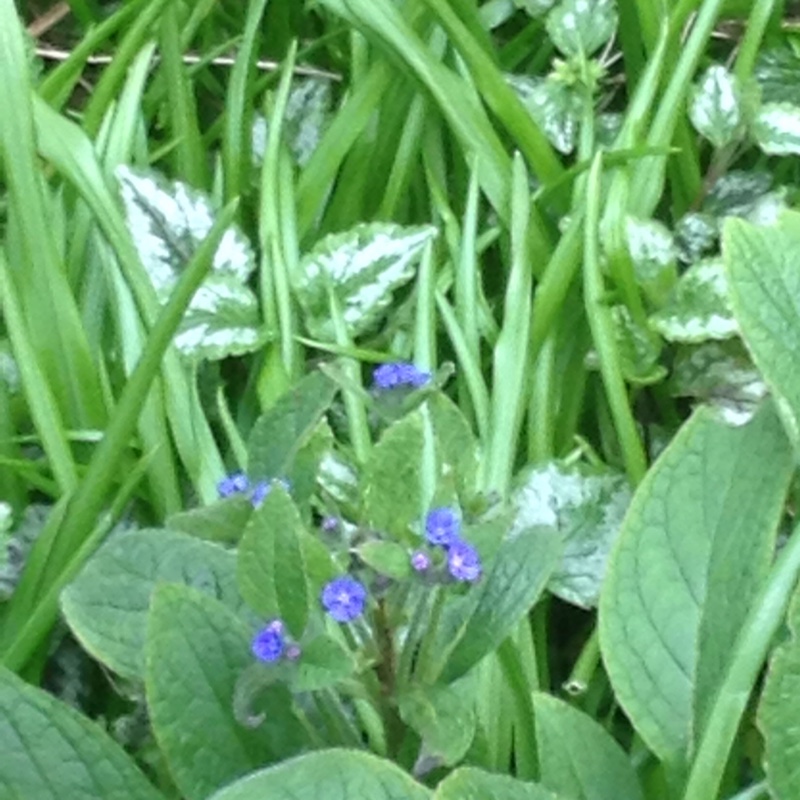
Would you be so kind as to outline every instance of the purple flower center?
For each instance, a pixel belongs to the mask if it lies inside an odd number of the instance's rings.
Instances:
[[[410,561],[413,569],[418,572],[425,572],[431,567],[431,560],[429,555],[423,551],[415,551],[412,555]]]

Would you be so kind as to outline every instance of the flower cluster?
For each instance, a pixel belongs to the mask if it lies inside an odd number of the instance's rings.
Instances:
[[[336,621],[342,623],[350,622],[361,616],[365,608],[367,596],[366,588],[358,581],[350,576],[342,576],[327,583],[321,593],[321,603],[330,617]]]
[[[257,632],[252,641],[251,650],[254,656],[259,660],[266,663],[273,663],[285,658],[292,661],[296,660],[301,654],[301,649],[296,643],[288,641],[284,623],[279,619],[275,619]]]
[[[217,487],[220,498],[226,498],[237,495],[248,495],[253,506],[257,508],[261,505],[271,490],[274,483],[280,483],[288,493],[291,488],[289,481],[279,478],[271,481],[263,480],[251,484],[249,478],[243,473],[234,473],[219,481]]]
[[[482,565],[477,550],[461,538],[461,523],[455,511],[447,506],[431,509],[426,517],[425,535],[428,542],[435,547],[441,548],[445,551],[447,560],[447,569],[451,577],[458,581],[467,582],[476,582],[482,574]],[[430,568],[431,558],[423,551],[416,551],[411,557],[412,567],[419,572],[423,572]]]
[[[420,370],[411,363],[403,362],[394,362],[384,364],[376,368],[373,373],[374,387],[379,390],[389,390],[401,387],[418,388],[428,383],[431,379],[431,373]]]

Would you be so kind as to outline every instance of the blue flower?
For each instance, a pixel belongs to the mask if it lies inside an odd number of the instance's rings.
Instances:
[[[287,493],[291,491],[291,482],[283,478],[279,478],[268,481],[263,480],[256,483],[253,488],[251,495],[251,502],[254,508],[258,508],[263,502],[271,490],[273,485],[276,483],[281,485]]]
[[[234,473],[218,482],[217,487],[220,497],[225,498],[238,494],[247,492],[250,484],[248,478],[242,473]]]
[[[367,593],[365,588],[360,582],[349,576],[344,576],[330,581],[324,588],[321,594],[321,601],[328,614],[336,621],[342,623],[350,622],[360,616],[365,608]]]
[[[431,381],[431,373],[419,370],[416,366],[407,362],[390,362],[376,368],[373,373],[374,387],[381,390],[388,390],[404,386],[418,388]]]
[[[447,564],[450,575],[458,581],[473,582],[479,579],[482,573],[482,567],[479,555],[473,546],[462,540],[456,540],[450,544],[447,556]]]
[[[411,554],[410,562],[413,569],[418,572],[425,572],[431,567],[431,559],[429,555],[422,550],[418,550]]]
[[[283,654],[286,645],[285,636],[285,628],[282,621],[276,619],[269,623],[260,631],[255,636],[252,641],[251,650],[254,656],[261,661],[270,663],[278,661]]]
[[[251,495],[251,502],[254,508],[258,508],[263,502],[271,489],[270,483],[266,481],[259,481],[253,488]]]
[[[452,508],[445,507],[431,509],[427,515],[425,525],[425,532],[428,542],[436,546],[447,548],[458,539],[460,532],[460,522]]]

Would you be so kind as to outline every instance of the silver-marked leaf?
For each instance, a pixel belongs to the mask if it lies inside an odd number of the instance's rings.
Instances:
[[[584,608],[596,607],[611,547],[617,536],[631,497],[629,484],[623,475],[610,471],[599,471],[580,464],[551,463],[529,468],[521,474],[512,496],[514,515],[512,533],[536,526],[549,528],[564,539],[564,547],[559,565],[547,585],[552,592],[566,601]]]
[[[549,14],[546,21],[546,29],[553,43],[560,52],[567,56],[576,56],[580,55],[591,56],[611,38],[616,30],[618,20],[615,0],[562,0]]]
[[[216,793],[208,800],[299,800],[303,798],[326,800],[429,800],[431,796],[428,789],[415,781],[392,762],[361,751],[338,749],[331,749],[306,754],[247,776]]]
[[[682,347],[676,355],[670,382],[671,394],[680,397],[691,397],[709,404],[718,410],[726,422],[733,425],[745,424],[751,419],[768,392],[765,382],[738,337],[722,341],[708,341],[695,346]]]
[[[793,800],[800,795],[800,761],[796,758],[800,747],[800,729],[797,724],[800,712],[800,591],[796,589],[788,611],[787,620],[790,632],[789,638],[776,648],[771,659],[758,711],[758,724],[764,738],[764,760],[771,796],[778,800]]]
[[[722,340],[738,334],[738,327],[730,305],[728,282],[722,258],[703,260],[689,268],[681,277],[669,302],[650,318],[651,326],[666,339],[674,342],[697,343],[711,339]]]
[[[704,202],[703,209],[718,218],[732,216],[744,218],[756,224],[771,224],[775,222],[780,211],[786,207],[784,189],[771,190],[773,179],[769,173],[758,171],[732,170],[717,180]]]
[[[783,46],[760,52],[754,70],[754,77],[761,91],[761,95],[763,103],[778,103],[785,102],[800,106],[800,57],[791,47]]]
[[[787,103],[766,103],[758,111],[752,126],[753,135],[762,151],[768,155],[795,155],[800,154],[800,106]]]
[[[534,699],[536,735],[542,782],[547,787],[572,800],[642,800],[642,793],[631,760],[619,745],[597,721],[573,706],[550,695],[536,692]]]
[[[335,334],[330,315],[329,291],[333,292],[340,303],[349,335],[355,338],[373,329],[383,320],[390,309],[396,290],[408,283],[413,278],[417,262],[426,246],[438,234],[433,226],[402,226],[391,223],[358,224],[347,232],[326,236],[305,256],[293,278],[297,298],[305,313],[305,322],[310,335],[324,341],[335,341]]]
[[[575,149],[582,108],[582,101],[578,92],[573,88],[553,79],[532,77],[523,75],[506,75],[506,80],[519,97],[522,103],[556,149],[561,153],[570,154]]]
[[[762,589],[774,556],[777,528],[793,469],[792,451],[773,406],[766,403],[747,426],[729,427],[707,408],[698,409],[652,466],[637,489],[612,553],[599,604],[599,631],[603,659],[617,699],[650,749],[662,760],[679,762],[689,757],[704,730],[710,710],[728,668],[731,651],[758,592]]]
[[[130,756],[95,723],[49,694],[26,683],[5,668],[0,666],[0,794],[8,800],[149,800],[163,800],[163,796],[147,780]]]
[[[186,534],[165,530],[143,530],[112,538],[99,549],[61,596],[62,609],[70,628],[87,651],[118,674],[130,678],[141,678],[144,667],[144,647],[148,608],[156,585],[166,583],[186,584],[220,600],[233,611],[247,618],[247,613],[236,586],[236,559],[235,554],[214,544],[196,539]]]
[[[644,386],[660,382],[666,374],[666,368],[659,363],[662,341],[649,329],[645,328],[637,323],[626,306],[620,304],[612,307],[611,311],[620,362],[625,380],[632,385]]]
[[[119,182],[128,225],[140,256],[161,304],[166,303],[181,272],[213,226],[215,211],[209,198],[181,182],[168,182],[156,174],[139,172],[123,165],[115,171]],[[251,245],[237,227],[231,226],[225,233],[214,256],[211,272],[193,297],[176,336],[175,344],[182,353],[194,359],[216,359],[252,351],[263,344],[264,338],[256,297],[245,284],[256,265]]]
[[[721,148],[735,141],[743,132],[744,119],[741,102],[741,94],[738,79],[722,65],[713,65],[706,70],[694,87],[689,108],[689,117],[696,130],[717,148]]]
[[[293,80],[287,102],[283,124],[285,137],[292,155],[299,166],[305,166],[319,143],[330,116],[332,105],[332,90],[330,78],[314,76],[296,76]],[[252,135],[253,155],[257,162],[263,159],[269,134],[269,120],[261,114],[257,114],[254,120]]]
[[[625,231],[629,251],[637,280],[652,304],[658,307],[664,304],[677,279],[676,263],[677,251],[673,235],[663,224],[654,220],[645,220],[630,216],[626,218]]]
[[[716,246],[719,235],[719,228],[718,223],[714,216],[710,213],[691,212],[683,216],[675,226],[675,240],[679,260],[686,264],[692,264],[709,254]]]

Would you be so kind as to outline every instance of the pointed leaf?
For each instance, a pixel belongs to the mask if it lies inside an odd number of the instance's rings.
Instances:
[[[669,302],[650,319],[653,328],[669,341],[696,343],[711,339],[726,339],[738,334],[738,328],[730,303],[727,276],[722,259],[715,258],[699,262],[688,269],[681,277]]]
[[[254,511],[241,539],[238,555],[237,577],[241,593],[250,606],[266,619],[277,618],[283,620],[295,638],[301,637],[305,629],[310,607],[310,590],[306,569],[303,539],[308,536],[296,507],[287,493],[279,486],[274,486],[258,509]]]
[[[743,117],[740,86],[737,78],[722,65],[713,65],[707,69],[698,81],[694,88],[689,108],[689,117],[696,130],[717,148],[721,148],[735,141],[743,132]]]
[[[233,611],[247,618],[248,613],[243,604],[235,580],[236,560],[234,554],[216,545],[198,540],[186,534],[167,530],[143,530],[113,538],[102,546],[61,596],[62,610],[71,629],[86,650],[116,673],[129,678],[142,678],[144,667],[144,648],[147,614],[156,584],[171,583],[186,584],[217,598]]]
[[[627,217],[625,227],[625,232],[629,251],[637,279],[652,304],[658,307],[664,304],[677,279],[676,267],[677,249],[673,236],[664,225],[654,220],[644,220],[633,217]]]
[[[730,424],[744,424],[752,418],[758,406],[769,393],[763,379],[739,338],[733,338],[720,342],[709,341],[694,347],[681,348],[675,357],[670,383],[671,394],[680,397],[692,397],[710,404],[720,411],[723,419]]]
[[[746,427],[726,427],[709,409],[700,409],[682,428],[637,489],[612,555],[600,602],[600,639],[604,661],[618,700],[649,747],[664,761],[686,758],[704,726],[706,715],[726,669],[727,659],[752,602],[766,576],[774,552],[776,529],[792,468],[790,448],[772,406],[767,406]]]
[[[337,683],[351,676],[356,668],[356,662],[352,654],[343,647],[341,643],[328,636],[318,636],[302,647],[302,652],[296,664],[286,665],[290,668],[289,683],[294,692],[312,692],[335,687]]]
[[[205,800],[210,793],[267,762],[292,755],[305,747],[305,737],[299,724],[292,714],[289,694],[284,687],[271,687],[266,705],[265,721],[256,729],[246,728],[235,720],[233,710],[235,686],[238,676],[253,660],[250,650],[250,629],[222,604],[185,586],[163,585],[156,590],[148,622],[146,686],[149,713],[157,741],[168,762],[171,775],[187,800]]]
[[[777,227],[759,228],[737,220],[728,221],[724,230],[723,251],[730,281],[731,299],[742,334],[755,362],[771,389],[788,403],[787,413],[797,421],[800,417],[800,375],[796,367],[800,354],[800,214],[786,212]]]
[[[550,789],[572,800],[607,800],[612,797],[616,800],[642,800],[642,793],[631,761],[622,749],[601,725],[582,712],[557,698],[538,692],[534,697],[536,733],[542,783]]]
[[[329,310],[329,289],[337,295],[350,337],[355,338],[375,328],[385,317],[393,302],[394,292],[413,278],[416,264],[426,245],[436,236],[437,230],[431,226],[405,227],[390,223],[359,224],[349,231],[325,237],[304,257],[293,280],[299,304],[303,307],[306,326],[311,335],[323,341],[336,341]]]
[[[762,151],[768,155],[795,155],[800,154],[800,106],[787,103],[766,103],[759,110],[752,125],[753,134]]]
[[[96,724],[45,692],[31,686],[0,666],[0,785],[3,798],[32,800],[163,800],[163,796],[152,787],[131,758]]]
[[[466,754],[476,733],[477,721],[473,695],[464,680],[451,686],[416,687],[398,697],[398,710],[404,722],[417,732],[422,740],[422,755],[431,757],[444,766],[452,766],[460,761]]]
[[[624,475],[610,471],[599,471],[580,464],[569,465],[552,462],[528,469],[519,476],[511,501],[514,509],[513,533],[536,527],[549,528],[553,536],[563,538],[564,544],[559,566],[550,578],[548,589],[564,600],[584,608],[596,607],[610,550],[617,536],[631,497],[631,490]]]
[[[371,540],[360,545],[355,551],[358,556],[366,565],[379,574],[400,581],[407,579],[411,574],[410,557],[408,549],[399,544],[391,542]]]
[[[554,44],[562,54],[567,56],[592,55],[612,37],[617,27],[617,14],[614,0],[562,0],[549,14],[546,21],[547,31]]]
[[[516,93],[525,107],[551,143],[560,153],[571,154],[576,146],[579,125],[583,107],[579,93],[572,87],[551,78],[541,78],[522,75],[507,75],[506,80]]]
[[[248,472],[253,480],[283,478],[289,478],[295,468],[300,452],[314,436],[321,419],[330,406],[336,393],[336,386],[321,372],[313,371],[303,378],[277,400],[274,406],[265,412],[254,425],[248,441]]]
[[[423,498],[420,474],[424,444],[423,421],[420,411],[415,411],[390,426],[373,449],[366,467],[363,482],[363,501],[368,522],[377,529],[398,535],[402,541],[408,537],[408,529],[421,518]]]
[[[433,800],[560,800],[557,796],[539,784],[524,782],[508,776],[490,773],[473,767],[461,767],[453,772],[438,785]]]
[[[371,754],[349,750],[333,749],[304,755],[281,764],[255,773],[223,789],[208,800],[295,800],[314,797],[326,800],[354,800],[358,798],[373,800],[430,800],[429,790],[417,783],[394,764]]]
[[[138,172],[121,165],[117,171],[128,224],[140,255],[161,303],[166,303],[181,272],[211,230],[216,213],[207,197],[180,182],[169,183],[153,173]],[[246,283],[255,266],[255,258],[249,243],[237,228],[231,226],[223,236],[214,258],[211,272],[193,298],[174,341],[180,351],[194,359],[216,359],[253,351],[265,342],[256,298]]]
[[[758,723],[764,738],[764,763],[772,796],[777,800],[792,800],[800,795],[800,764],[796,756],[800,746],[800,733],[797,722],[800,712],[800,603],[800,592],[796,588],[788,613],[789,638],[776,649],[771,659],[758,712]]]
[[[253,511],[253,507],[250,499],[242,496],[231,496],[211,505],[177,513],[168,518],[166,526],[172,530],[184,532],[199,539],[226,544],[237,544]]]
[[[532,528],[521,531],[501,545],[488,570],[477,586],[445,615],[439,637],[441,651],[448,653],[442,676],[442,682],[451,683],[466,673],[490,652],[497,648],[538,600],[558,563],[562,548],[561,539],[546,528]]]

